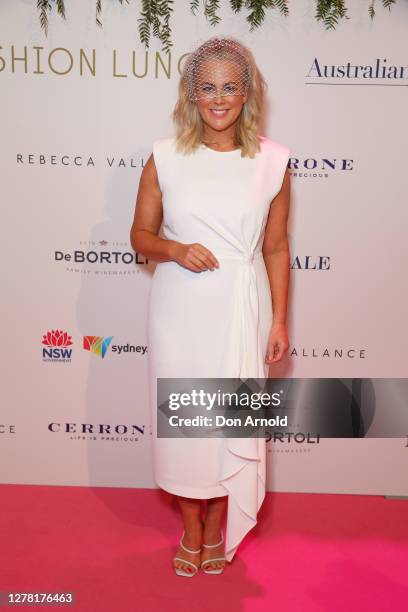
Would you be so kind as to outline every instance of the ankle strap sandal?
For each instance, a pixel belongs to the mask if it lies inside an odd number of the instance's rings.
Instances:
[[[223,567],[216,569],[205,569],[206,565],[208,565],[216,561],[226,561],[225,555],[221,557],[210,558],[206,560],[201,563],[201,567],[206,574],[221,574],[225,568]],[[221,545],[224,541],[223,535],[221,531],[221,541],[216,544],[209,545],[207,544],[202,544],[203,547],[208,549],[217,547]]]
[[[180,557],[173,557],[173,561],[177,560],[182,562],[182,563],[193,567],[195,571],[191,572],[187,572],[186,570],[179,568],[175,568],[175,573],[180,576],[192,577],[198,572],[199,568],[197,565]],[[184,530],[179,543],[182,549],[189,553],[193,554],[197,554],[201,552],[201,547],[197,550],[192,550],[188,548],[183,544],[183,539],[185,534]]]

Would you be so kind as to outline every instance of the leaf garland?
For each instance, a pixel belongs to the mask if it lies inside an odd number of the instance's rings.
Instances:
[[[152,35],[162,42],[162,50],[167,54],[172,46],[170,21],[175,0],[141,0],[141,6],[140,16],[138,20],[138,29],[140,41],[148,49]],[[288,0],[223,0],[228,1],[233,12],[238,13],[246,9],[247,11],[246,20],[251,31],[261,26],[265,20],[268,10],[276,9],[285,17],[289,16]],[[340,20],[350,18],[347,14],[346,0],[315,0],[316,6],[315,18],[324,24],[326,29],[335,29]],[[48,16],[55,4],[58,13],[62,18],[66,19],[64,0],[37,0],[41,28],[48,36]],[[204,16],[214,28],[221,20],[218,14],[220,7],[221,0],[202,0]],[[96,24],[102,28],[102,0],[96,0]],[[190,0],[190,10],[193,15],[197,15],[200,5],[200,0]],[[369,0],[368,11],[370,18],[374,19],[376,0]],[[391,6],[398,0],[379,0],[384,8],[391,10]],[[123,6],[124,0],[114,0]],[[129,0],[125,0],[129,5]]]

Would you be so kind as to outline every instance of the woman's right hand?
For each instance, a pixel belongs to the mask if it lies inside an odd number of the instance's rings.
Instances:
[[[171,254],[172,260],[192,271],[197,272],[212,270],[219,267],[219,263],[211,251],[199,243],[186,244],[178,242],[176,242],[172,249]]]

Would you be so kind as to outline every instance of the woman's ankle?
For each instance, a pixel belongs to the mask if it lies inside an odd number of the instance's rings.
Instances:
[[[205,543],[214,544],[220,542],[222,539],[222,529],[220,524],[205,524],[203,532],[203,539]]]
[[[197,548],[201,545],[203,534],[203,524],[200,520],[196,523],[192,523],[184,526],[184,533],[183,542],[186,546],[196,544]]]

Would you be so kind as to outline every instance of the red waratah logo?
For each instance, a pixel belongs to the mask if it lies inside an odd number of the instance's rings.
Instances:
[[[59,347],[65,347],[69,346],[73,344],[72,338],[68,333],[61,330],[52,330],[47,332],[47,333],[43,335],[42,343],[48,346]]]

